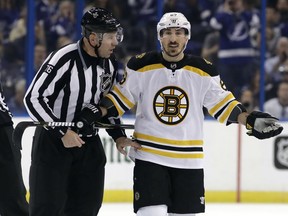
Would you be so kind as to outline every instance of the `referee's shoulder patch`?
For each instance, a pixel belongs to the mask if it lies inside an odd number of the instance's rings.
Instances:
[[[144,53],[137,55],[134,56],[128,61],[127,66],[129,68],[136,71],[139,70],[139,69],[149,65],[160,63],[159,53],[155,52],[147,52],[149,53]]]

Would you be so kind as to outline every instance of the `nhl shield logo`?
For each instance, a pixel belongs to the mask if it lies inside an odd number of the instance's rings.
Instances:
[[[281,169],[288,169],[288,138],[287,136],[283,136],[281,137],[277,137],[275,141],[274,148],[274,164],[276,168]]]
[[[103,92],[108,91],[112,84],[112,75],[107,73],[102,73],[104,74],[100,75],[101,80],[100,87],[101,92]]]

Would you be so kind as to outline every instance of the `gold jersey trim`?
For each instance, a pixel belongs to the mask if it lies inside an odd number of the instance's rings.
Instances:
[[[146,72],[152,70],[163,68],[164,68],[166,67],[162,64],[158,63],[159,64],[154,64],[148,65],[137,70],[139,72]]]
[[[182,68],[191,72],[193,72],[201,76],[211,76],[209,74],[202,70],[196,67],[188,66],[186,66]]]
[[[110,99],[112,101],[118,112],[119,116],[122,116],[124,114],[124,110],[119,105],[113,96],[109,94],[107,94],[106,97]]]
[[[130,110],[132,107],[133,109],[134,105],[129,99],[128,101],[128,98],[124,96],[117,86],[114,86],[113,90],[116,95],[121,99],[121,102],[124,102]]]
[[[229,101],[235,99],[232,93],[229,93],[225,98],[212,108],[209,110],[209,114],[212,116],[214,116],[216,111],[218,110]]]
[[[176,146],[203,146],[203,140],[174,140],[162,138],[157,137],[140,133],[136,132],[134,132],[133,136],[137,139],[144,140],[149,142],[158,143],[168,144]]]
[[[230,115],[232,111],[239,103],[238,101],[232,101],[228,106],[225,111],[221,116],[219,120],[220,124],[221,123],[225,122],[226,118],[227,120]]]
[[[163,156],[173,158],[186,158],[184,159],[191,158],[203,158],[204,156],[204,154],[202,153],[196,152],[198,153],[179,153],[167,151],[159,150],[143,147],[139,150],[146,152]]]

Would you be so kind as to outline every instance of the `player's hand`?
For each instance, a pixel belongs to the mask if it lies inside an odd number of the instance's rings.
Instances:
[[[248,130],[247,134],[250,136],[254,136],[259,139],[264,139],[276,136],[282,132],[283,128],[281,125],[276,123],[279,120],[267,113],[255,111],[254,111],[247,116],[246,125],[246,129]]]
[[[99,106],[95,104],[89,104],[83,108],[79,116],[76,120],[76,126],[78,130],[79,128],[79,133],[86,134],[92,133],[90,132],[93,131],[93,127],[92,124],[97,121],[99,121],[102,117],[102,112]]]
[[[69,129],[68,129],[64,136],[61,139],[63,143],[64,147],[69,148],[78,147],[82,147],[83,143],[84,144],[86,143],[80,138],[78,134],[73,131]]]
[[[141,147],[141,145],[135,141],[126,137],[121,137],[117,138],[116,142],[116,146],[119,152],[126,156],[127,155],[127,151],[126,153],[125,148],[129,146],[133,147],[137,149],[140,149]]]

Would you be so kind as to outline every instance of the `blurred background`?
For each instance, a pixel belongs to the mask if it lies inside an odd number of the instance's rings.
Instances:
[[[27,87],[49,53],[81,38],[80,20],[84,12],[93,6],[107,8],[119,19],[124,29],[124,41],[120,44],[115,53],[119,62],[120,80],[127,60],[133,55],[160,49],[156,31],[156,25],[162,15],[167,12],[182,12],[190,22],[192,27],[191,38],[187,46],[186,53],[201,56],[210,61],[217,67],[226,86],[249,111],[256,110],[264,110],[279,118],[283,123],[285,128],[288,118],[288,0],[0,0],[0,78],[8,106],[15,117],[15,124],[28,117],[22,100]],[[207,158],[207,178],[206,182],[209,200],[234,202],[238,201],[288,202],[288,137],[285,129],[281,137],[260,143],[246,136],[241,127],[231,126],[229,130],[220,128],[219,123],[210,120],[206,114],[208,122],[204,125],[208,131],[206,152]],[[105,201],[124,201],[132,201],[132,162],[117,153],[110,138],[103,135],[108,154]],[[28,132],[24,141],[30,144],[24,144],[23,153],[23,173],[26,186],[28,185],[29,162],[32,132]],[[133,119],[133,110],[125,117]],[[124,175],[118,176],[120,170],[124,171]],[[207,113],[204,107],[202,112]]]

